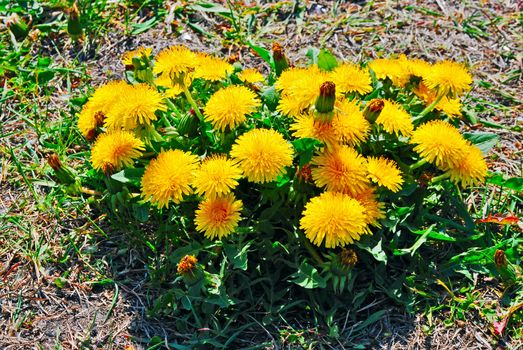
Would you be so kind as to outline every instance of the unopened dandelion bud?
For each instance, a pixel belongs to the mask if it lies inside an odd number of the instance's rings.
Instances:
[[[358,262],[358,258],[356,253],[353,249],[347,248],[349,249],[343,249],[340,254],[340,260],[343,266],[347,268],[351,268],[355,266]]]
[[[68,185],[75,183],[75,177],[70,169],[66,166],[64,166],[57,155],[53,153],[47,159],[48,164],[53,170],[55,176],[59,183],[63,184]]]
[[[289,68],[289,62],[283,50],[283,49],[279,43],[275,42],[272,46],[272,51],[275,68],[275,72],[278,77],[285,69]]]
[[[316,100],[315,104],[315,108],[316,112],[315,119],[319,121],[325,122],[329,122],[332,120],[333,116],[334,105],[336,100],[336,87],[334,83],[330,81],[327,81],[322,84],[320,88],[320,94]]]
[[[198,127],[199,121],[199,120],[195,115],[194,113],[188,113],[184,115],[183,115],[178,124],[177,129],[180,135],[185,135],[194,136],[195,133]]]
[[[509,285],[513,283],[515,279],[515,272],[513,268],[508,261],[506,257],[505,251],[499,249],[494,252],[494,260],[495,266],[502,280],[505,284]]]
[[[21,41],[25,39],[29,33],[29,27],[26,22],[15,13],[7,19],[6,24],[6,25],[9,30],[13,35],[17,41]]]
[[[83,30],[81,25],[80,12],[77,6],[77,5],[76,1],[71,8],[68,11],[67,31],[73,40],[76,40],[82,36],[83,32]]]
[[[199,281],[203,277],[201,269],[197,263],[198,261],[196,257],[192,255],[185,255],[179,262],[177,266],[177,273],[182,276],[185,282],[190,285],[194,284]]]
[[[308,164],[306,164],[301,167],[299,167],[296,173],[297,178],[301,181],[304,182],[311,182],[312,180],[312,169],[310,165]]]
[[[384,100],[382,99],[374,99],[370,101],[369,102],[364,110],[364,115],[367,120],[372,123],[376,120],[378,116],[384,107]]]

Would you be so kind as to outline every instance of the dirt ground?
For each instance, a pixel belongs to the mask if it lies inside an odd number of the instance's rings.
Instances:
[[[173,321],[148,317],[147,309],[152,303],[147,291],[144,263],[136,259],[132,251],[119,252],[117,242],[126,238],[116,233],[107,238],[93,230],[84,213],[78,213],[72,205],[68,210],[55,210],[52,203],[40,203],[20,178],[20,187],[13,186],[10,179],[19,175],[9,173],[8,159],[2,159],[0,210],[3,220],[0,228],[7,234],[18,238],[18,252],[2,250],[0,257],[0,349],[146,349],[146,340],[156,335],[163,339],[176,339],[178,334]],[[299,17],[288,12],[259,18],[267,23],[262,33],[256,33],[251,37],[256,44],[268,47],[274,40],[282,43],[292,61],[303,60],[307,47],[326,45],[339,57],[352,61],[359,61],[384,55],[401,53],[430,60],[451,59],[464,62],[471,67],[475,80],[474,88],[466,98],[469,109],[479,118],[505,127],[467,126],[497,133],[501,139],[488,163],[490,170],[521,177],[523,139],[521,133],[510,129],[523,124],[522,61],[522,33],[518,17],[522,5],[521,1],[375,1],[371,9],[364,2],[304,1]],[[384,318],[370,327],[362,341],[377,349],[460,349],[523,348],[523,341],[495,340],[487,323],[479,316],[457,325],[447,326],[438,318],[430,335],[423,330],[427,320],[421,315],[410,315],[393,307],[385,307],[388,311]],[[125,37],[116,22],[114,27],[101,44],[97,56],[84,60],[94,85],[122,75],[123,67],[119,59],[122,53],[139,45],[153,47],[155,51],[180,42],[194,49],[212,52],[221,51],[222,55],[240,53],[247,65],[264,67],[262,61],[251,54],[247,48],[234,46],[224,49],[218,36],[208,38],[195,31],[185,23],[179,23],[180,33],[173,33],[171,23],[163,23],[139,36]],[[0,140],[7,147],[25,142],[39,161],[35,166],[35,174],[43,169],[45,153],[36,133],[18,120],[4,116],[3,134],[14,133]],[[91,249],[87,233],[100,236],[98,245],[91,248],[97,252],[90,256],[77,255],[67,263],[70,273],[65,281],[55,280],[62,272],[52,262],[64,240],[74,239],[79,251]],[[191,15],[190,19],[212,33],[221,32],[223,23],[218,17],[203,12]],[[56,95],[47,107],[58,119],[66,103],[65,96]],[[57,62],[69,60],[71,47],[49,49]],[[103,271],[120,283],[94,284],[96,271]],[[297,348],[273,339],[272,349]],[[37,198],[45,198],[47,187],[35,186]],[[483,294],[484,298],[496,299],[496,294],[487,288]],[[476,105],[484,105],[487,100],[489,109],[474,111]],[[334,3],[338,4],[336,17],[332,16]],[[0,236],[0,248],[5,242],[5,236]],[[336,344],[331,344],[331,349],[343,349]]]

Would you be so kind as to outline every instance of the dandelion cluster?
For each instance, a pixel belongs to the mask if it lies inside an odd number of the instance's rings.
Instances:
[[[163,49],[153,57],[152,49],[141,47],[125,54],[121,61],[135,73],[133,83],[121,81],[109,82],[97,88],[78,114],[78,127],[82,135],[92,143],[90,162],[96,171],[113,180],[116,172],[132,168],[141,176],[132,197],[136,205],[146,205],[164,216],[174,208],[191,209],[187,230],[212,240],[228,239],[244,225],[252,230],[257,227],[256,215],[277,200],[303,199],[301,212],[296,213],[295,225],[314,245],[329,248],[343,247],[358,241],[362,235],[373,234],[380,228],[391,198],[403,198],[406,186],[416,186],[419,178],[431,174],[463,187],[474,186],[486,178],[487,164],[481,151],[461,134],[458,124],[462,116],[460,96],[471,88],[472,78],[463,65],[449,61],[433,63],[404,57],[374,59],[366,64],[340,62],[326,67],[315,63],[305,67],[291,65],[279,44],[273,47],[274,71],[267,77],[255,68],[244,68],[208,53],[195,53],[183,45]],[[197,258],[188,255],[178,266],[178,273],[185,273],[196,267]]]

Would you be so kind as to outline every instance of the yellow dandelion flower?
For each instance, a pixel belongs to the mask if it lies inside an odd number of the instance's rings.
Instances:
[[[198,157],[189,153],[178,150],[169,150],[162,152],[154,159],[150,162],[145,171],[141,181],[142,189],[142,196],[149,200],[160,208],[164,207],[168,207],[170,201],[177,204],[183,200],[183,196],[191,193],[190,183],[193,181],[194,174],[198,166]]]
[[[444,121],[439,120],[435,120],[423,124],[416,129],[411,136],[410,143],[415,144],[414,150],[429,162],[430,162],[441,168],[456,165],[462,159],[467,147],[467,142],[462,136],[457,128]]]
[[[238,200],[231,194],[220,197],[212,198],[207,198],[199,204],[199,206],[196,212],[195,222],[197,230],[204,233],[205,237],[209,239],[221,239],[233,233],[236,229],[240,220],[240,213],[243,207],[242,201]]]
[[[90,102],[87,102],[83,107],[78,117],[78,127],[83,136],[88,140],[93,140],[96,135],[97,128],[102,127],[105,116],[102,111],[96,110]]]
[[[412,76],[420,77],[421,78],[425,76],[431,69],[431,64],[421,59],[412,59],[407,61],[406,65],[409,72]]]
[[[355,102],[344,99],[336,102],[332,121],[327,121],[317,120],[313,111],[298,116],[293,124],[289,128],[294,131],[293,136],[300,138],[314,138],[322,142],[329,147],[337,145],[339,143],[345,143],[351,145],[356,145],[363,141],[368,137],[370,129],[370,125]]]
[[[254,112],[261,104],[255,93],[243,86],[233,85],[219,90],[213,94],[207,103],[204,110],[205,120],[211,123],[215,129],[225,131],[228,126],[231,129],[246,121],[246,116]]]
[[[165,92],[164,91],[164,96],[168,98],[174,98],[179,95],[183,93],[183,87],[179,84],[174,81],[167,75],[162,74],[155,79],[155,84],[159,86],[167,88]],[[184,78],[184,82],[185,86],[190,87],[192,83],[193,78],[193,74],[186,74]]]
[[[232,147],[230,154],[238,163],[244,174],[249,181],[259,183],[269,182],[275,180],[283,172],[285,167],[292,165],[293,157],[293,151],[291,146],[283,137],[283,135],[276,131],[267,129],[254,129],[240,136]]]
[[[401,134],[404,136],[409,136],[412,132],[414,127],[412,121],[411,117],[408,112],[404,110],[402,106],[396,102],[388,100],[384,100],[383,108],[380,113],[376,120],[376,124],[381,125],[386,132],[397,135]]]
[[[438,103],[435,107],[435,109],[444,112],[447,116],[451,117],[461,117],[461,101],[457,98],[449,98],[445,96]],[[427,88],[422,81],[417,88],[412,90],[414,93],[428,105],[432,103],[437,99],[437,93]]]
[[[453,164],[450,164],[446,169],[450,176],[451,182],[460,183],[464,187],[471,186],[483,182],[488,172],[488,168],[482,153],[478,147],[469,143],[463,150],[463,154],[459,160]]]
[[[375,73],[377,79],[384,80],[387,78],[389,78],[395,86],[404,87],[406,83],[408,83],[410,79],[410,73],[407,67],[406,59],[402,58],[397,59],[389,58],[384,59],[376,59],[372,61],[368,64],[369,68]]]
[[[277,110],[286,115],[295,116],[299,115],[303,110],[308,108],[315,103],[320,93],[320,87],[328,79],[327,74],[321,71],[315,65],[307,68],[293,68],[283,71],[275,85],[276,89],[281,91],[281,98]]]
[[[333,192],[324,192],[320,196],[314,197],[307,203],[300,222],[300,228],[304,230],[306,236],[315,245],[320,246],[325,241],[326,248],[333,248],[347,245],[359,240],[361,235],[365,233],[367,225],[366,223],[367,217],[364,207],[356,200],[345,194]]]
[[[317,155],[311,160],[311,164],[315,166],[312,171],[312,176],[315,182],[318,187],[325,187],[327,191],[331,191],[347,193],[353,195],[358,193],[365,189],[368,185],[368,181],[367,177],[365,159],[352,148],[345,145],[341,145],[331,150],[327,149]]]
[[[200,78],[211,81],[220,81],[226,79],[228,75],[234,71],[234,67],[229,63],[223,59],[202,53],[198,53],[196,56],[196,65],[194,73],[194,78]]]
[[[102,134],[96,139],[91,152],[91,162],[94,169],[101,170],[106,173],[111,173],[120,170],[125,167],[129,167],[133,165],[134,159],[141,157],[142,152],[145,148],[143,142],[134,136],[131,132],[123,131],[116,131]]]
[[[344,143],[354,146],[359,144],[367,139],[370,132],[370,125],[359,106],[355,101],[348,101],[347,99],[343,99],[335,104],[335,116],[332,122],[337,134],[339,135],[339,140]]]
[[[164,111],[167,109],[162,96],[157,90],[146,84],[140,84],[129,87],[119,99],[108,113],[105,123],[105,127],[109,129],[121,129],[132,130],[139,125],[150,125],[152,121],[157,120],[156,111]]]
[[[329,75],[332,82],[336,85],[336,89],[338,93],[347,93],[356,92],[362,95],[366,94],[372,91],[371,82],[371,77],[367,69],[363,69],[356,65],[347,63],[344,63],[335,68]]]
[[[145,48],[141,46],[136,49],[131,51],[126,52],[122,57],[122,61],[125,66],[133,66],[133,58],[137,58],[139,59],[143,57],[143,56],[150,57],[152,53],[152,48]]]
[[[152,71],[157,75],[163,74],[172,78],[176,78],[182,73],[188,73],[193,71],[196,66],[196,54],[183,45],[168,47],[158,53],[155,64]]]
[[[380,228],[381,226],[379,220],[386,217],[383,209],[384,207],[384,203],[378,201],[376,197],[375,192],[373,188],[369,186],[365,190],[352,197],[359,201],[361,205],[365,208],[366,218],[366,224],[369,225]],[[370,229],[367,225],[366,233],[372,234]]]
[[[242,175],[241,170],[235,162],[227,158],[223,155],[216,155],[205,159],[195,173],[193,184],[198,194],[202,195],[204,194],[208,197],[214,197],[223,195],[228,193],[238,185],[238,179],[240,179]]]
[[[295,118],[295,122],[288,127],[293,131],[293,136],[299,138],[313,138],[318,140],[329,146],[333,146],[339,142],[339,136],[334,127],[332,122],[326,121],[316,120],[313,112],[311,113],[303,114]]]
[[[426,86],[439,94],[455,96],[459,95],[469,90],[472,83],[472,78],[465,66],[459,63],[447,60],[440,62],[433,65],[431,69],[423,76],[423,80]]]
[[[252,84],[259,82],[264,82],[265,80],[264,76],[256,69],[254,68],[248,68],[238,73],[238,77],[241,81],[245,83]]]
[[[393,192],[397,192],[400,190],[403,183],[403,179],[400,171],[394,161],[387,159],[383,157],[367,157],[367,167],[368,175],[369,179],[374,182],[389,189]]]

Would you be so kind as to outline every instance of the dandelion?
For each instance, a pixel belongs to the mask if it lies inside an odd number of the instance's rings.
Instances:
[[[349,101],[346,99],[342,99],[336,103],[335,111],[336,115],[333,119],[333,125],[338,135],[341,142],[354,146],[359,144],[368,138],[370,131],[370,126],[359,106],[355,101]]]
[[[276,131],[267,129],[254,129],[240,136],[232,147],[230,154],[238,163],[244,174],[249,181],[260,183],[269,182],[275,180],[284,170],[284,168],[292,164],[293,156],[293,151],[291,146],[283,137],[283,135]]]
[[[211,81],[220,81],[226,79],[228,75],[232,73],[234,69],[232,65],[223,59],[202,53],[198,53],[200,54],[196,54],[196,64],[194,74],[194,78],[200,78]]]
[[[195,173],[193,183],[197,193],[201,195],[205,194],[208,197],[214,197],[223,195],[228,193],[238,185],[238,180],[241,178],[242,174],[241,170],[235,162],[227,158],[223,155],[216,155],[205,159]]]
[[[379,185],[387,188],[393,192],[398,192],[401,188],[402,183],[403,185],[403,179],[401,175],[401,172],[394,161],[387,159],[383,157],[367,157],[367,164],[368,178]]]
[[[196,257],[192,255],[185,255],[179,262],[177,265],[177,273],[181,275],[190,274],[191,274],[196,270],[198,261]]]
[[[350,248],[348,249],[342,249],[341,253],[339,255],[340,261],[342,265],[346,268],[354,267],[357,264],[358,260],[357,254],[355,250]]]
[[[102,126],[105,116],[101,111],[96,110],[90,102],[87,102],[83,107],[79,115],[78,120],[78,127],[83,136],[88,140],[91,141],[95,138],[97,129]]]
[[[142,196],[149,200],[160,208],[164,207],[168,207],[170,201],[177,204],[183,200],[183,196],[191,193],[190,183],[193,181],[194,174],[198,166],[198,157],[182,150],[168,150],[160,153],[157,158],[152,160],[147,167],[141,181],[142,187]]]
[[[316,166],[312,171],[312,175],[315,182],[318,187],[325,187],[327,191],[331,191],[355,194],[360,192],[367,187],[368,183],[366,169],[365,159],[352,148],[342,145],[330,150],[325,150],[312,159],[311,164]]]
[[[409,73],[413,76],[415,76],[421,78],[427,75],[428,73],[431,69],[431,64],[421,59],[411,59],[406,62],[406,66]]]
[[[461,117],[461,104],[458,98],[449,98],[444,95],[435,107],[435,109],[444,112],[447,116],[452,117]],[[433,91],[427,88],[425,84],[422,81],[417,88],[412,90],[414,93],[428,105],[432,104],[437,98],[437,94]]]
[[[157,90],[146,84],[138,84],[127,89],[123,95],[122,94],[109,112],[105,121],[105,127],[109,129],[119,129],[132,130],[141,125],[150,125],[157,117],[155,111],[164,111],[167,109],[162,96]]]
[[[303,110],[308,108],[315,103],[320,93],[320,88],[323,83],[328,80],[327,75],[315,66],[305,68],[291,68],[283,71],[277,82],[274,85],[277,90],[281,91],[281,97],[279,105],[277,108],[282,114],[293,116],[301,114]]]
[[[336,102],[332,122],[316,120],[313,110],[296,118],[294,123],[290,125],[290,130],[294,131],[293,136],[300,138],[314,138],[324,143],[326,146],[331,147],[339,143],[343,143],[351,145],[356,145],[363,141],[368,137],[370,129],[370,125],[355,102],[344,99]]]
[[[354,64],[344,63],[335,68],[329,75],[329,79],[333,81],[335,84],[339,93],[349,93],[356,92],[362,95],[366,94],[372,91],[371,82],[371,77],[368,71]]]
[[[407,136],[411,134],[414,127],[410,116],[407,111],[406,111],[397,103],[393,101],[388,100],[384,100],[383,108],[380,113],[376,120],[376,124],[381,125],[386,132],[393,134]]]
[[[129,67],[133,66],[133,59],[139,59],[143,57],[143,56],[148,57],[150,57],[152,53],[152,48],[145,48],[141,46],[136,49],[131,51],[126,52],[122,57],[122,61],[125,66]]]
[[[325,241],[326,248],[333,248],[347,245],[359,240],[361,235],[365,233],[366,225],[366,219],[365,208],[356,200],[345,194],[334,192],[325,192],[320,195],[311,199],[306,206],[300,221],[300,228],[304,230],[306,236],[312,243],[319,246]]]
[[[123,131],[113,131],[115,132],[104,133],[97,138],[93,146],[91,154],[91,162],[94,169],[103,171],[104,173],[108,174],[133,165],[134,159],[139,158],[145,148],[143,142],[134,136],[131,132]]]
[[[423,77],[424,84],[430,89],[434,90],[440,95],[449,95],[454,97],[468,91],[472,82],[472,78],[467,69],[461,64],[453,61],[445,60],[446,61],[439,62],[433,65],[431,69]]]
[[[373,234],[370,230],[369,225],[380,228],[381,226],[379,220],[385,218],[385,214],[383,210],[384,204],[378,201],[376,197],[375,190],[371,186],[367,186],[366,188],[359,193],[351,197],[359,201],[358,202],[365,208],[366,218],[366,224],[368,225],[365,231],[369,234]]]
[[[183,93],[183,86],[178,83],[167,75],[162,74],[155,79],[155,84],[162,87],[166,88],[164,95],[168,98],[174,98]],[[193,74],[186,74],[184,77],[184,83],[186,87],[190,87],[192,83],[193,78]]]
[[[236,230],[240,217],[240,213],[243,206],[242,201],[236,200],[232,193],[221,197],[207,198],[202,202],[201,202],[196,212],[195,222],[197,230],[204,233],[205,237],[209,239],[221,239],[228,236]]]
[[[255,93],[243,86],[233,85],[219,90],[211,96],[204,109],[205,120],[210,122],[216,130],[225,131],[228,126],[231,129],[246,121],[246,116],[252,114],[261,104]]]
[[[469,143],[462,151],[462,155],[458,161],[453,164],[449,164],[446,169],[452,181],[457,184],[460,183],[464,187],[472,186],[479,183],[483,182],[488,172],[488,168],[482,153],[479,148]]]
[[[241,81],[245,83],[252,84],[260,82],[264,82],[265,80],[264,76],[257,70],[253,68],[248,68],[238,73],[238,77]]]
[[[181,73],[188,73],[194,71],[197,64],[196,55],[186,47],[181,45],[180,45],[167,48],[159,52],[157,56],[153,71],[157,75],[161,74],[176,79]]]
[[[441,168],[458,165],[456,164],[462,160],[466,150],[467,142],[462,136],[457,128],[444,121],[439,120],[435,120],[423,124],[414,131],[410,140],[410,144],[416,144],[414,150],[429,162],[430,162]]]
[[[410,78],[410,73],[407,67],[406,60],[405,58],[394,59],[390,58],[384,59],[376,59],[372,61],[368,64],[369,68],[373,71],[376,76],[376,78],[381,80],[390,79],[394,85],[399,87],[403,87],[409,82]]]

